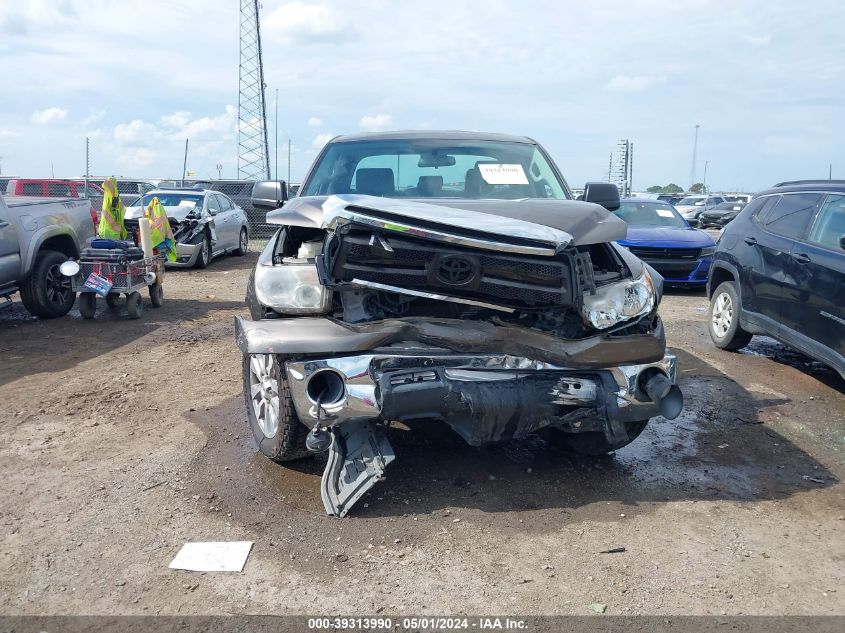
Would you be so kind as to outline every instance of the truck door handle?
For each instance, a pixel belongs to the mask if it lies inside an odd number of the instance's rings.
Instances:
[[[752,237],[747,237],[743,239],[745,243],[752,246],[757,245],[757,241],[756,238]]]
[[[807,264],[811,262],[811,258],[807,255],[803,253],[793,253],[792,256],[793,260],[801,264]]]

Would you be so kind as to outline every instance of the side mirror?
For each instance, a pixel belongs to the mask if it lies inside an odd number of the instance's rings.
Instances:
[[[270,210],[274,210],[280,208],[288,199],[287,182],[283,181],[258,181],[253,186],[251,198],[251,202],[254,207]]]
[[[618,209],[621,205],[619,191],[616,185],[611,183],[597,182],[588,183],[585,186],[583,197],[584,201],[600,205],[610,211]]]
[[[695,218],[689,218],[691,219],[686,219],[686,220],[690,227],[694,228],[698,228],[700,227],[700,223],[699,219]]]
[[[842,235],[839,242],[840,246],[841,249],[845,250],[845,235]]]

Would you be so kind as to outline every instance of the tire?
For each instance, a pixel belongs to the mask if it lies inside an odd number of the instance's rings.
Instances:
[[[247,229],[244,227],[242,227],[239,236],[239,246],[233,253],[238,256],[244,256],[248,251],[248,234]]]
[[[120,294],[116,293],[108,293],[105,298],[106,303],[109,308],[114,309],[118,308],[120,304]],[[82,296],[80,296],[80,301],[81,303]]]
[[[211,259],[211,245],[209,236],[206,234],[203,240],[197,259],[194,266],[199,269],[203,269],[207,267]]]
[[[61,317],[68,313],[73,306],[77,295],[73,292],[71,279],[62,275],[59,270],[60,265],[69,258],[65,254],[50,250],[42,250],[37,255],[31,272],[26,276],[19,290],[22,302],[28,311],[35,316],[45,319]]]
[[[93,319],[96,312],[96,294],[92,292],[83,292],[79,294],[79,309],[81,316],[85,319]],[[106,298],[113,296],[110,293]]]
[[[595,456],[605,455],[622,448],[637,439],[646,427],[648,420],[643,421],[627,423],[628,440],[613,444],[608,442],[604,434],[600,432],[568,433],[553,427],[546,427],[538,433],[546,442],[556,448],[582,455]]]
[[[716,347],[724,350],[735,351],[744,347],[750,342],[752,335],[741,329],[739,319],[739,311],[740,301],[736,289],[735,282],[727,281],[720,284],[713,293],[710,305],[708,328],[711,339]]]
[[[302,459],[314,455],[305,448],[305,440],[309,429],[299,421],[291,398],[288,384],[280,364],[274,355],[243,355],[243,386],[249,424],[258,448],[265,456],[278,463],[282,463]],[[267,412],[275,413],[275,419],[267,416]],[[270,399],[266,399],[268,387]]]
[[[164,293],[163,286],[160,282],[156,282],[149,286],[149,292],[151,303],[154,308],[157,308],[162,306],[164,302]]]
[[[126,301],[128,316],[132,319],[139,319],[143,313],[143,303],[141,294],[136,291],[129,294]]]

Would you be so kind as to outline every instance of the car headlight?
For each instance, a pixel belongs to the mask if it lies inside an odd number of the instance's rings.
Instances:
[[[707,256],[712,256],[715,252],[715,247],[704,247],[706,248],[702,248],[700,254],[702,257]]]
[[[640,277],[599,287],[594,295],[584,295],[583,314],[586,321],[597,329],[606,329],[622,321],[628,320],[651,312],[654,307],[656,295],[652,279],[645,269]]]
[[[274,266],[258,266],[255,275],[255,287],[256,297],[260,303],[280,313],[293,314],[321,314],[327,312],[330,306],[331,295],[327,288],[320,284],[315,264],[286,264]]]

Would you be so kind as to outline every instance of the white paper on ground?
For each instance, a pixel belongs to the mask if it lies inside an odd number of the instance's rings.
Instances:
[[[211,572],[238,572],[242,571],[254,542],[244,541],[242,542],[200,542],[186,543],[171,562],[168,568],[192,571]]]
[[[526,176],[521,164],[479,164],[478,167],[480,174],[486,183],[494,185],[525,185],[529,184]]]

